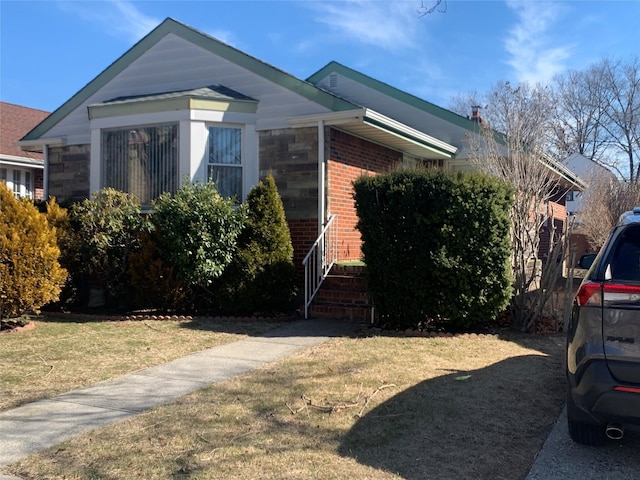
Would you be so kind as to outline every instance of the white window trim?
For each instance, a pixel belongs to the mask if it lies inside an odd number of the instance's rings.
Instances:
[[[258,183],[259,176],[258,153],[258,138],[256,130],[256,115],[252,113],[224,112],[192,109],[167,112],[138,114],[94,119],[90,120],[91,136],[90,179],[90,192],[97,192],[102,186],[102,153],[101,142],[103,129],[116,129],[172,123],[178,123],[179,154],[178,165],[178,188],[186,178],[191,182],[206,180],[206,171],[208,163],[208,126],[234,127],[242,129],[243,202],[251,188]]]

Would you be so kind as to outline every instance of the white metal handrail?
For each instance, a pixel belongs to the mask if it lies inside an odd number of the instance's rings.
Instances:
[[[331,268],[337,260],[338,248],[337,235],[338,237],[337,223],[336,219],[338,215],[332,215],[329,218],[318,237],[303,260],[305,281],[305,306],[304,311],[305,319],[308,319],[308,309],[322,283],[328,274]]]

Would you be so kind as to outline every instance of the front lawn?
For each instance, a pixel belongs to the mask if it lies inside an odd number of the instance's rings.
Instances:
[[[15,407],[27,402],[49,397],[127,373],[167,362],[194,352],[243,338],[250,334],[259,334],[275,327],[278,323],[259,321],[224,322],[179,320],[167,321],[142,320],[138,321],[76,321],[55,317],[37,322],[34,330],[0,334],[0,411]]]
[[[85,434],[14,464],[6,470],[23,478],[78,479],[180,478],[191,479],[451,479],[524,479],[565,402],[562,363],[563,340],[561,336],[507,335],[465,335],[451,338],[411,338],[384,336],[334,339],[238,377],[211,386],[123,422]],[[173,334],[152,331],[159,339]],[[48,375],[43,365],[39,374]],[[100,350],[99,341],[91,349]]]

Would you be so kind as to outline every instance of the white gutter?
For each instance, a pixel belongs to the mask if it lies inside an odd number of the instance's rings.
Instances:
[[[34,140],[23,140],[15,142],[14,145],[21,147],[24,151],[34,151],[39,152],[42,150],[35,148],[38,147],[44,149],[44,146],[65,146],[67,143],[67,137],[57,137],[55,138],[45,138]]]
[[[428,143],[433,146],[451,154],[455,154],[458,149],[454,146],[433,137],[386,116],[372,110],[366,109],[364,123],[368,123],[365,120],[370,119],[391,129],[407,136],[415,138]]]
[[[288,122],[290,126],[295,128],[315,126],[321,121],[327,126],[332,126],[360,124],[379,129],[420,147],[445,155],[453,156],[457,152],[458,148],[377,112],[366,108],[337,112],[332,112],[289,118]]]

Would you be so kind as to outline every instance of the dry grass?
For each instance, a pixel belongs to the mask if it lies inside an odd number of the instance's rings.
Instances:
[[[248,334],[261,333],[274,327],[277,323],[255,322],[224,323],[189,321],[112,321],[78,322],[57,318],[37,322],[34,330],[0,335],[0,411],[15,407],[24,403],[51,397],[64,392],[99,382],[126,373],[170,361],[190,353],[243,338]]]
[[[466,336],[452,338],[406,338],[380,337],[335,339],[249,373],[205,389],[121,423],[86,434],[13,465],[9,471],[26,479],[171,479],[428,479],[523,479],[562,407],[564,388],[562,373],[562,337],[518,336],[503,338],[492,336]]]

